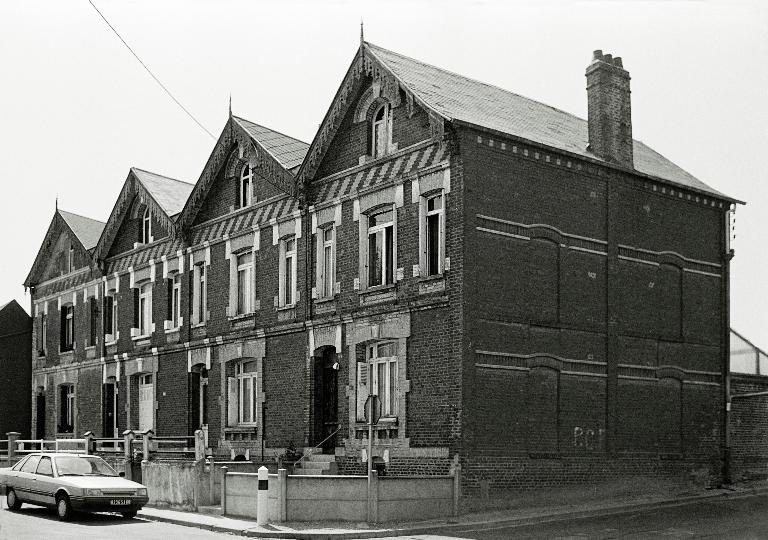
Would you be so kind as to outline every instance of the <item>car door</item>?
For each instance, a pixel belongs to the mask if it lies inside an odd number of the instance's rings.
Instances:
[[[30,455],[19,471],[17,481],[18,487],[14,488],[19,498],[27,502],[37,502],[35,494],[37,490],[35,474],[40,459],[40,455]]]
[[[14,488],[17,492],[18,496],[19,472],[24,463],[28,456],[25,456],[4,473],[4,477],[2,481],[5,484],[6,488]]]
[[[53,470],[51,457],[43,456],[40,460],[35,474],[38,493],[38,502],[42,504],[53,506],[55,502],[56,480],[53,476]]]

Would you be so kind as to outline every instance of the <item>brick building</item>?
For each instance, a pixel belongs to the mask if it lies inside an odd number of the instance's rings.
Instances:
[[[34,358],[33,393],[45,395],[45,414],[35,414],[34,428],[47,435],[152,428],[160,435],[180,435],[202,427],[213,451],[273,455],[291,447],[323,446],[346,472],[361,471],[366,434],[362,408],[369,392],[381,397],[382,419],[374,431],[374,455],[385,462],[388,474],[445,472],[454,454],[463,461],[465,488],[508,489],[603,480],[625,475],[720,477],[728,345],[728,217],[734,200],[717,192],[632,137],[628,73],[620,60],[597,51],[587,70],[588,120],[369,44],[362,42],[311,145],[231,114],[195,185],[132,168],[106,225],[88,220],[87,234],[59,211],[25,285],[32,287],[36,342],[46,327],[45,348]]]
[[[19,432],[22,438],[29,438],[31,420],[31,404],[28,390],[31,378],[31,360],[32,356],[31,345],[32,319],[16,301],[13,300],[0,307],[0,438],[4,438],[8,432]]]

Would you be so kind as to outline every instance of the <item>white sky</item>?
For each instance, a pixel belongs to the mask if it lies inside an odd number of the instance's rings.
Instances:
[[[99,8],[161,80],[210,131],[217,135],[225,123],[230,92],[235,114],[310,142],[358,46],[361,16],[368,41],[586,117],[585,69],[595,48],[622,57],[632,77],[633,135],[711,186],[749,204],[738,208],[732,270],[732,326],[768,350],[768,282],[762,269],[768,267],[765,232],[768,227],[768,192],[763,171],[768,139],[768,2],[702,1],[377,2],[325,1],[310,2],[93,0]],[[15,297],[27,310],[30,302],[22,286],[52,217],[57,193],[60,208],[105,221],[131,165],[192,182],[196,181],[214,143],[160,89],[85,0],[0,0],[0,250],[0,304]]]

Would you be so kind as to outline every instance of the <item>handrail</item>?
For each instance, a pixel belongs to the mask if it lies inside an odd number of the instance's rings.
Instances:
[[[301,458],[292,464],[294,468],[307,456],[313,455],[313,451],[319,447],[325,442],[336,434],[341,429],[341,425],[332,433],[324,439],[319,443],[313,447],[307,452],[303,454]]]

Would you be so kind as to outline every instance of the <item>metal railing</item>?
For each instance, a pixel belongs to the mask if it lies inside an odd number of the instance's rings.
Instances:
[[[341,427],[339,427],[319,443],[310,449],[305,451],[301,458],[300,458],[293,463],[294,468],[299,464],[307,457],[313,455],[315,450],[323,445],[323,444],[334,436],[340,431]]]

